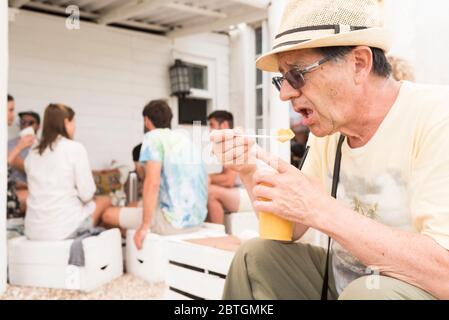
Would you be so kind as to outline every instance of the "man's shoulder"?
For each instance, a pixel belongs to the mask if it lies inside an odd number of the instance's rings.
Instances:
[[[423,84],[414,83],[408,82],[404,82],[404,86],[407,105],[416,105],[420,107],[425,107],[431,109],[440,109],[443,113],[447,113],[449,116],[449,86],[445,85]]]
[[[442,85],[407,83],[406,98],[403,105],[404,110],[403,114],[412,113],[412,117],[405,117],[410,120],[417,119],[416,126],[421,127],[426,131],[434,127],[443,122],[449,121],[449,86]]]

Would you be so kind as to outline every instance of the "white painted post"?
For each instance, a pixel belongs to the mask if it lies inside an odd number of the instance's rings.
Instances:
[[[270,79],[270,80],[265,82],[269,84],[267,89],[269,93],[269,126],[270,130],[277,130],[283,128],[290,128],[289,118],[289,106],[290,102],[284,102],[280,100],[279,93],[275,87],[271,85],[271,78],[274,74],[266,74]],[[268,49],[272,48],[274,40],[279,28],[284,8],[287,2],[284,0],[278,0],[276,1],[272,1],[268,11],[268,36],[269,40],[268,45]],[[285,161],[290,162],[290,144],[273,141],[270,147],[270,152],[279,156]]]
[[[7,89],[8,54],[8,12],[7,1],[2,1],[0,4],[0,70],[3,70],[0,74],[0,158],[0,295],[4,293],[6,289],[7,269],[6,240],[6,200],[7,178],[7,149],[6,145],[7,139],[7,121],[6,117]]]

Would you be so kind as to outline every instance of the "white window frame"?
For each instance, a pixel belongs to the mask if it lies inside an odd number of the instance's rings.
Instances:
[[[216,72],[217,68],[216,65],[217,61],[213,58],[201,56],[183,52],[173,51],[173,60],[178,59],[182,60],[183,62],[207,67],[207,90],[192,88],[190,90],[191,94],[186,97],[191,98],[203,99],[208,101],[207,110],[207,114],[212,112],[216,105],[216,85],[217,81],[216,79],[217,75]],[[173,111],[173,120],[176,126],[188,126],[186,125],[179,125],[178,107],[179,107],[177,98],[173,97],[170,101],[171,106]]]
[[[262,119],[262,126],[265,130],[265,134],[270,134],[269,107],[269,73],[262,71],[262,83],[257,85],[257,67],[254,71],[254,86],[255,84],[254,93],[254,128],[257,129],[257,121]],[[253,25],[254,38],[254,48],[255,60],[262,54],[268,51],[268,28],[267,21],[263,21],[258,24]],[[256,32],[255,30],[260,27],[261,28],[262,42],[262,51],[259,55],[255,53],[256,47]],[[262,88],[262,115],[257,115],[257,90]],[[257,142],[263,147],[267,147],[267,139],[262,139]]]

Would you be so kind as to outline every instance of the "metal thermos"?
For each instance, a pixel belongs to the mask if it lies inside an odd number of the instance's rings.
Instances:
[[[129,175],[129,182],[127,198],[129,204],[130,203],[137,202],[138,200],[138,178],[136,173],[135,172],[131,172]]]

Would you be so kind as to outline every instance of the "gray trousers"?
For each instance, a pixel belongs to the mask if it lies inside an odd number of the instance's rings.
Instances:
[[[234,258],[227,276],[223,297],[227,300],[254,299],[289,299],[316,300],[320,299],[325,266],[326,252],[323,248],[301,243],[293,243],[287,244],[270,240],[252,239],[241,246]],[[342,293],[338,296],[335,286],[334,276],[330,267],[329,280],[329,290],[328,299],[354,300],[415,299],[435,299],[430,294],[421,289],[399,280],[384,276],[378,276],[376,286],[371,286],[369,277],[361,277],[349,284]]]

